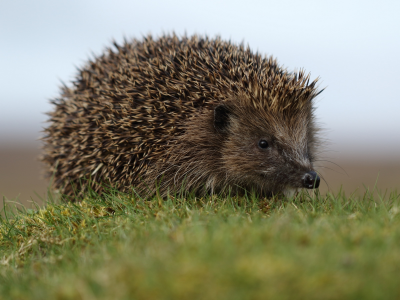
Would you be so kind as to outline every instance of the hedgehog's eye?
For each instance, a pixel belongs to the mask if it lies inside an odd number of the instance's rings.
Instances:
[[[263,149],[267,148],[269,146],[267,141],[265,140],[260,140],[258,144],[259,147]]]

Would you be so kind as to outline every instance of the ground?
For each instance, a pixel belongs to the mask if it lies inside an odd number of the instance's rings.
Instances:
[[[251,195],[244,197],[215,197],[203,198],[172,196],[165,200],[156,198],[149,200],[141,199],[134,194],[126,195],[111,191],[103,196],[88,194],[78,203],[57,203],[50,197],[46,205],[35,209],[6,210],[0,222],[0,299],[304,299],[398,299],[400,295],[399,273],[400,267],[400,196],[397,192],[381,195],[367,191],[362,196],[346,195],[340,192],[335,194],[302,193],[293,198],[259,199]]]

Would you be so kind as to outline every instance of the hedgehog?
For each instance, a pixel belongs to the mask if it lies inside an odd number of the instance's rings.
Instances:
[[[314,109],[314,100],[321,91],[317,85],[318,78],[313,81],[303,70],[291,72],[278,64],[275,58],[251,51],[248,46],[205,36],[178,36],[173,33],[156,38],[149,36],[120,43],[115,42],[102,54],[89,60],[78,72],[77,76],[70,86],[63,84],[59,97],[50,101],[55,109],[49,113],[48,126],[44,129],[42,161],[46,164],[47,175],[53,178],[53,187],[65,196],[72,196],[90,190],[101,193],[110,186],[124,193],[134,192],[148,195],[156,193],[162,196],[184,192],[202,195],[227,192],[238,194],[252,191],[264,197],[288,193],[304,188],[308,189],[319,188],[320,178],[314,168],[319,141]]]

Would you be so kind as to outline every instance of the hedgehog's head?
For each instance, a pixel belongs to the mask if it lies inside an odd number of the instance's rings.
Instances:
[[[221,145],[220,150],[223,168],[226,170],[227,182],[232,182],[247,189],[252,189],[262,192],[275,193],[284,192],[301,188],[313,189],[319,187],[320,179],[314,169],[316,145],[316,129],[314,123],[312,100],[318,93],[314,91],[314,83],[297,89],[297,94],[293,95],[287,91],[285,95],[278,97],[259,90],[254,93],[243,93],[228,101],[215,107],[213,112],[214,118],[214,127],[216,132],[220,137]]]

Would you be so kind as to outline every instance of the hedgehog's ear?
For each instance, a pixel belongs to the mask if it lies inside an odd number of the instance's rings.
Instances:
[[[230,118],[230,112],[228,108],[225,105],[221,104],[223,105],[218,105],[214,110],[214,125],[215,129],[219,132],[225,132],[229,124]]]

